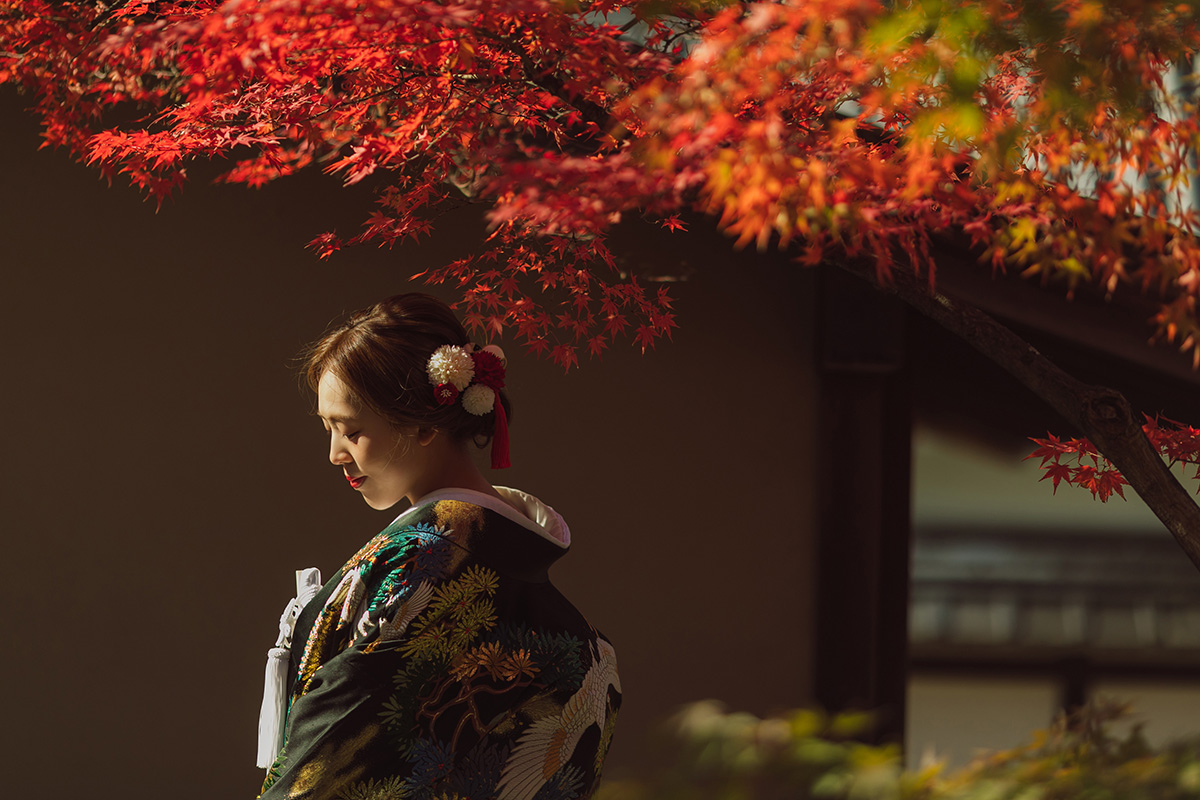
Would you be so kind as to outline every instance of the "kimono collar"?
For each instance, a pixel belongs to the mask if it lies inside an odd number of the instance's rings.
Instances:
[[[509,487],[495,486],[496,490],[504,500],[478,491],[460,488],[448,488],[435,491],[422,497],[413,504],[412,508],[445,500],[455,500],[469,503],[489,509],[557,546],[565,551],[571,542],[570,531],[563,517],[551,507],[529,494]]]

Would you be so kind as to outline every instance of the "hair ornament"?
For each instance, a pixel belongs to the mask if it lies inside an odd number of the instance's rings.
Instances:
[[[462,407],[470,414],[481,416],[494,411],[496,415],[492,445],[492,468],[510,467],[507,418],[502,404],[498,398],[498,392],[505,387],[506,360],[502,349],[492,344],[478,350],[472,343],[464,346],[444,345],[435,350],[428,361],[427,370],[430,382],[434,385],[434,397],[440,405],[450,405],[461,399]]]
[[[493,410],[496,398],[495,391],[489,387],[479,384],[473,384],[462,395],[462,406],[469,413],[479,416],[485,415]]]
[[[439,383],[435,389],[435,397],[440,405],[450,405],[457,399],[460,393],[457,387],[452,383]]]
[[[435,350],[428,361],[427,370],[431,382],[436,386],[447,384],[451,385],[459,392],[466,389],[474,377],[474,360],[466,347],[444,345]],[[439,398],[439,402],[444,402]]]

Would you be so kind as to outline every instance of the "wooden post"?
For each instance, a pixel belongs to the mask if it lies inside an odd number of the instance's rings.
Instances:
[[[911,416],[904,339],[905,305],[838,270],[827,270],[822,277],[819,336],[820,404],[816,610],[815,697],[827,711],[857,709],[875,712],[877,724],[872,740],[902,742],[905,722],[907,619],[909,592]]]

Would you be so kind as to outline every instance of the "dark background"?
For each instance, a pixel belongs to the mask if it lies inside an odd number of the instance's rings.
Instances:
[[[420,289],[405,276],[467,254],[481,231],[474,214],[444,220],[432,240],[391,250],[353,249],[320,263],[303,245],[325,230],[353,231],[367,215],[372,197],[313,172],[256,191],[196,179],[158,212],[136,192],[39,145],[37,122],[14,93],[0,92],[0,332],[4,346],[0,420],[4,420],[3,498],[0,502],[3,724],[0,771],[7,797],[254,797],[262,774],[253,767],[263,662],[298,568],[315,564],[328,575],[392,517],[366,508],[327,461],[324,435],[291,365],[300,348],[345,314],[392,293]],[[556,583],[617,645],[626,700],[607,771],[614,777],[650,764],[654,723],[686,701],[717,696],[735,708],[764,713],[806,703],[811,697],[814,386],[811,351],[813,275],[699,243],[690,253],[692,279],[674,285],[681,328],[652,354],[621,346],[569,373],[501,339],[509,354],[514,466],[492,479],[531,492],[563,513],[574,535],[572,551],[553,572]]]

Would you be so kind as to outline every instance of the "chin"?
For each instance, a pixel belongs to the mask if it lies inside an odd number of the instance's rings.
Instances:
[[[383,511],[391,508],[404,499],[403,497],[392,499],[381,499],[364,497],[364,500],[369,507],[375,510]]]

